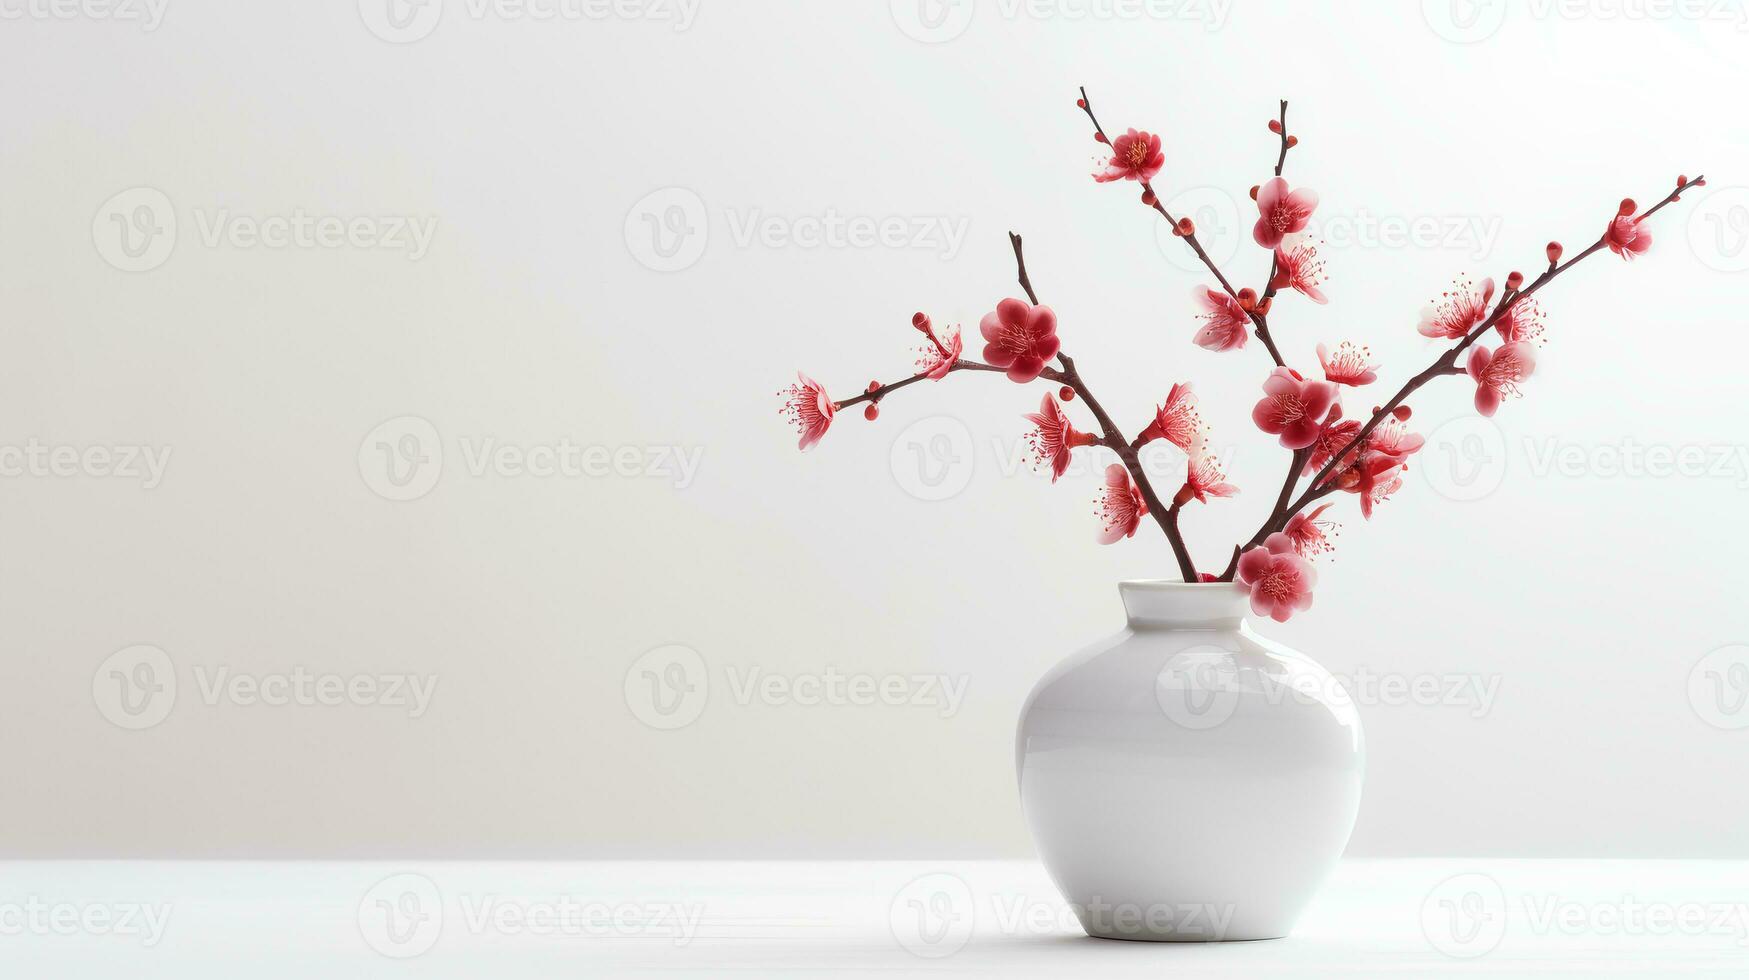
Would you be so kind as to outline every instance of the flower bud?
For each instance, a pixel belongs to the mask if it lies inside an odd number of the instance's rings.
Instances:
[[[1257,295],[1253,289],[1247,287],[1239,290],[1237,294],[1237,301],[1242,309],[1248,312],[1255,310],[1257,302]]]
[[[1563,246],[1558,242],[1550,242],[1546,248],[1546,254],[1551,265],[1558,264],[1563,253]]]
[[[1624,198],[1621,202],[1618,211],[1618,216],[1631,216],[1636,212],[1637,208],[1636,202],[1631,198]]]
[[[1177,231],[1180,236],[1189,236],[1195,234],[1195,225],[1189,217],[1181,217],[1177,224]]]
[[[1144,189],[1141,198],[1142,203],[1147,206],[1151,207],[1156,204],[1157,199],[1154,193],[1151,189]]]
[[[868,393],[872,393],[878,390],[881,386],[879,380],[871,380],[866,390]]]
[[[865,407],[864,414],[865,419],[872,421],[876,420],[879,415],[879,410],[877,405],[871,402]]]
[[[1253,201],[1256,201],[1258,197],[1260,189],[1260,185],[1254,185],[1250,188],[1249,195]]]
[[[1408,421],[1412,415],[1412,411],[1408,405],[1401,405],[1392,410],[1392,414],[1398,421]]]
[[[1278,119],[1270,119],[1268,123],[1268,128],[1270,132],[1277,134],[1282,133],[1282,126]]]
[[[1077,107],[1084,110],[1087,108],[1087,103],[1085,99],[1077,99],[1076,102]]]
[[[1289,135],[1285,141],[1285,145],[1290,148],[1297,146],[1298,141],[1297,136]]]
[[[1075,392],[1072,387],[1065,385],[1060,388],[1059,395],[1060,400],[1065,402],[1072,401],[1075,397]]]
[[[912,318],[912,323],[913,327],[921,332],[929,332],[931,325],[930,319],[924,312],[916,312]]]
[[[1510,272],[1506,280],[1506,289],[1515,291],[1521,288],[1524,280],[1522,273],[1517,270]]]
[[[1105,135],[1101,132],[1096,131],[1094,137],[1097,142],[1102,143],[1107,143],[1108,141]]]

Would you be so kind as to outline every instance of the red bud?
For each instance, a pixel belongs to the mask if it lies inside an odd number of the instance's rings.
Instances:
[[[1563,253],[1563,246],[1558,242],[1550,242],[1546,248],[1546,254],[1551,265],[1558,264]]]
[[[876,404],[871,402],[867,404],[864,410],[864,418],[871,421],[877,420],[879,414],[879,410]]]
[[[1510,290],[1517,290],[1522,286],[1524,278],[1521,272],[1516,271],[1512,271],[1508,276],[1506,280],[1506,288]]]
[[[912,324],[914,328],[925,333],[930,329],[931,323],[930,319],[924,312],[916,312],[912,319]]]
[[[1686,175],[1679,175],[1676,181],[1676,186],[1679,188],[1686,186],[1688,182]]]
[[[1400,421],[1407,421],[1413,413],[1408,405],[1401,405],[1393,410],[1392,415]]]
[[[1104,143],[1108,142],[1104,134],[1096,131],[1094,137],[1097,142]]]
[[[1257,200],[1260,189],[1260,185],[1254,185],[1250,188],[1249,195],[1253,201]]]
[[[1280,134],[1282,131],[1281,123],[1276,119],[1271,119],[1268,123],[1268,127],[1269,131],[1276,134]]]
[[[1631,216],[1636,212],[1637,208],[1636,202],[1631,198],[1624,198],[1621,202],[1618,211],[1618,216]]]
[[[1296,146],[1298,142],[1297,136],[1289,135],[1285,141],[1286,146],[1290,148]]]
[[[1241,308],[1249,312],[1256,308],[1257,300],[1257,295],[1253,289],[1247,287],[1239,290],[1237,294],[1237,300]]]
[[[1157,201],[1155,194],[1149,189],[1144,189],[1140,199],[1144,205],[1152,207]]]
[[[1695,186],[1706,186],[1706,179],[1702,177],[1697,179],[1693,182]]]
[[[1063,402],[1072,401],[1075,397],[1075,392],[1072,387],[1065,385],[1060,388],[1059,397]]]
[[[879,380],[875,380],[870,382],[866,390],[868,393],[872,393],[878,390],[881,386]]]
[[[1256,307],[1256,312],[1260,314],[1267,314],[1272,306],[1273,299],[1270,297],[1265,297],[1259,301]]]
[[[1189,236],[1195,234],[1195,225],[1189,217],[1181,217],[1177,224],[1177,231],[1182,236]]]
[[[1077,107],[1084,110],[1087,108],[1087,103],[1085,99],[1077,99],[1076,102]]]

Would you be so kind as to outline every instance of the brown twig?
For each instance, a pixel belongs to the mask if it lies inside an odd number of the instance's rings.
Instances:
[[[1239,294],[1207,253],[1193,230],[1178,235],[1185,240],[1205,266],[1215,277],[1225,292],[1238,301]],[[1277,366],[1285,366],[1285,362],[1269,333],[1266,319],[1254,310],[1249,310],[1248,314],[1256,327],[1258,336]],[[1178,221],[1165,207],[1149,181],[1143,180],[1141,185],[1152,208],[1158,212],[1178,234]],[[1109,146],[1110,141],[1094,113],[1084,85],[1081,91],[1080,106],[1092,123],[1102,142]]]
[[[1155,490],[1140,462],[1139,454],[1092,393],[1080,375],[1072,358],[1059,350],[1058,357],[1064,368],[1057,379],[1075,391],[1099,424],[1102,435],[1101,444],[1116,453],[1140,491],[1149,510],[1167,538],[1184,580],[1188,582],[1198,582],[1198,574],[1176,525],[1176,511],[1169,511]],[[1026,267],[1021,235],[1009,232],[1015,256],[1019,283],[1034,304],[1038,303]]]
[[[1563,263],[1553,263],[1531,283],[1520,291],[1504,293],[1493,311],[1427,368],[1410,378],[1392,398],[1378,408],[1357,433],[1330,458],[1312,479],[1304,492],[1285,506],[1279,503],[1263,526],[1241,550],[1255,547],[1271,534],[1281,529],[1291,517],[1310,503],[1336,490],[1332,476],[1356,448],[1363,445],[1372,432],[1416,391],[1436,377],[1467,373],[1457,363],[1461,354],[1512,309],[1569,269],[1606,246],[1606,236],[1600,236],[1595,242]],[[1678,198],[1682,192],[1698,184],[1702,177],[1677,188],[1636,220],[1642,221]],[[1236,555],[1234,562],[1223,574],[1223,579],[1230,579],[1236,566]]]

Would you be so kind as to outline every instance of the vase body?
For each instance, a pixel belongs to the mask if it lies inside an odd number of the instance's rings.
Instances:
[[[1103,938],[1166,941],[1249,940],[1284,937],[1342,854],[1358,811],[1364,768],[1364,740],[1357,712],[1339,683],[1315,661],[1251,631],[1248,596],[1233,584],[1121,582],[1128,628],[1069,657],[1040,680],[1022,709],[1017,736],[1017,765],[1023,810],[1042,862],[1090,935]]]

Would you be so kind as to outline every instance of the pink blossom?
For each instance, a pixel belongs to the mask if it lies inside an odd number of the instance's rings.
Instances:
[[[1494,325],[1505,343],[1526,342],[1540,345],[1544,341],[1545,321],[1544,311],[1533,297],[1512,302]]]
[[[1070,463],[1073,448],[1094,445],[1098,440],[1094,435],[1076,431],[1051,394],[1043,396],[1039,413],[1024,416],[1036,427],[1026,438],[1033,449],[1035,463],[1050,466],[1053,483],[1065,473]]]
[[[1493,416],[1507,394],[1519,394],[1518,385],[1533,373],[1535,366],[1535,348],[1528,343],[1518,342],[1505,344],[1493,352],[1480,344],[1474,348],[1467,363],[1467,372],[1477,383],[1475,406],[1483,416]]]
[[[1641,228],[1637,219],[1631,216],[1632,209],[1630,201],[1624,203],[1624,208],[1630,213],[1617,215],[1607,226],[1604,238],[1607,246],[1611,251],[1625,259],[1630,259],[1646,251],[1652,244],[1651,232]]]
[[[1350,443],[1360,432],[1362,424],[1359,420],[1343,419],[1340,404],[1332,407],[1320,429],[1318,437],[1312,446],[1303,475],[1310,476],[1321,470],[1336,454]]]
[[[1309,513],[1302,512],[1294,515],[1282,532],[1289,538],[1298,554],[1308,559],[1333,551],[1334,543],[1331,539],[1339,532],[1335,522],[1319,520],[1320,516],[1332,505],[1324,504]]]
[[[984,316],[980,323],[980,332],[987,343],[983,352],[984,359],[994,366],[1006,369],[1008,379],[1020,383],[1027,383],[1036,379],[1044,369],[1048,360],[1057,354],[1061,343],[1056,335],[1056,316],[1050,308],[1042,305],[1035,307],[1023,300],[1008,297],[998,304],[996,310]]]
[[[1123,465],[1113,463],[1107,466],[1103,492],[1098,501],[1103,528],[1098,540],[1102,544],[1110,544],[1127,537],[1133,537],[1139,526],[1141,518],[1149,512],[1140,490],[1132,481],[1129,473]]]
[[[1239,494],[1239,488],[1225,481],[1225,476],[1217,459],[1211,454],[1200,451],[1192,454],[1188,462],[1186,482],[1173,501],[1181,506],[1193,499],[1206,504],[1209,497],[1231,497]]]
[[[1320,343],[1316,349],[1327,380],[1333,383],[1354,386],[1362,386],[1377,380],[1376,364],[1370,362],[1370,349],[1365,347],[1356,348],[1352,343],[1344,341],[1332,357],[1325,344]]]
[[[1262,386],[1266,396],[1254,406],[1253,420],[1263,432],[1279,435],[1280,446],[1294,450],[1310,447],[1317,441],[1327,412],[1337,402],[1338,388],[1329,382],[1308,381],[1290,368],[1276,367]]]
[[[1280,245],[1286,235],[1303,230],[1318,202],[1318,195],[1307,187],[1290,191],[1288,183],[1282,177],[1273,177],[1259,188],[1257,200],[1260,216],[1254,228],[1254,240],[1263,247],[1273,249]]]
[[[1480,290],[1470,280],[1459,278],[1454,284],[1452,289],[1442,294],[1441,299],[1424,307],[1418,329],[1422,335],[1434,338],[1461,339],[1486,318],[1488,305],[1495,291],[1495,284],[1491,278],[1483,279]]]
[[[1193,338],[1198,346],[1217,352],[1243,348],[1249,338],[1250,317],[1232,296],[1223,291],[1199,286],[1193,290],[1193,299],[1206,311],[1199,316],[1206,323]]]
[[[780,414],[785,414],[800,432],[799,449],[806,451],[819,442],[829,427],[837,407],[820,384],[798,372],[798,382],[781,391],[780,395],[786,396],[786,403],[780,410]]]
[[[1402,474],[1406,465],[1403,458],[1376,452],[1363,452],[1356,463],[1349,466],[1336,477],[1338,489],[1358,495],[1363,518],[1370,520],[1375,505],[1385,500],[1403,485]]]
[[[1113,155],[1104,172],[1096,172],[1093,176],[1098,182],[1108,182],[1120,180],[1150,181],[1163,169],[1164,161],[1161,137],[1132,128],[1116,138],[1112,145]]]
[[[1285,237],[1275,250],[1276,272],[1271,284],[1274,289],[1292,288],[1319,304],[1327,304],[1327,299],[1318,286],[1324,281],[1324,262],[1318,255],[1318,248],[1303,234],[1297,233]]]
[[[1425,444],[1425,438],[1419,434],[1408,431],[1405,422],[1395,417],[1389,417],[1370,433],[1366,445],[1366,451],[1394,457],[1401,460],[1419,451]]]
[[[920,348],[920,356],[915,365],[921,374],[933,380],[941,380],[949,374],[963,353],[964,343],[960,330],[957,326],[949,328],[938,335],[925,319],[923,329],[931,343]]]
[[[1139,434],[1139,442],[1143,444],[1158,439],[1164,439],[1187,452],[1191,450],[1202,430],[1202,421],[1196,407],[1196,400],[1188,382],[1172,385],[1166,403],[1157,409],[1155,420]]]
[[[1259,616],[1268,616],[1278,622],[1285,622],[1296,612],[1310,608],[1313,600],[1312,592],[1317,580],[1316,572],[1310,562],[1296,552],[1294,542],[1284,533],[1279,532],[1269,536],[1262,546],[1252,548],[1240,556],[1237,567],[1238,579],[1250,589],[1252,610]]]

